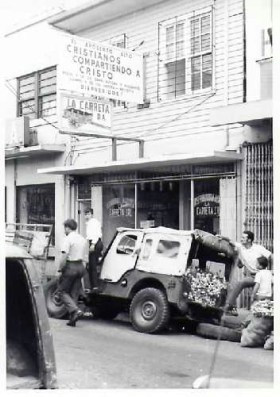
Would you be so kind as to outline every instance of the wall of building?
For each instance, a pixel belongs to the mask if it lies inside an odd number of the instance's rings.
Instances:
[[[18,159],[15,166],[14,160],[7,161],[5,169],[6,176],[7,198],[7,221],[12,223],[16,221],[16,187],[34,185],[39,185],[53,183],[55,184],[55,248],[51,250],[51,256],[57,256],[64,235],[63,222],[68,215],[65,206],[65,191],[64,176],[56,176],[45,174],[41,175],[37,174],[37,169],[40,168],[50,167],[54,165],[51,160],[47,158],[41,158],[28,158]]]
[[[59,37],[59,32],[53,28],[45,21],[44,21],[31,26],[27,27],[13,33],[8,34],[5,38],[5,49],[9,56],[4,65],[4,70],[6,83],[4,87],[5,103],[5,118],[7,119],[16,117],[17,113],[17,99],[16,95],[17,89],[17,77],[23,76],[58,64],[59,50],[59,46],[53,44],[58,42]],[[58,133],[57,124],[57,115],[49,116],[47,120],[39,119],[30,120],[30,127],[37,130],[39,143],[44,144],[65,143],[69,143],[69,138]],[[53,122],[54,126],[49,125]]]
[[[6,83],[4,87],[5,103],[5,119],[14,119],[17,115],[17,100],[16,96],[17,88],[17,77],[19,77],[58,64],[58,47],[54,45],[58,39],[58,32],[45,21],[7,35],[5,39],[5,48],[10,57],[6,63],[5,74]],[[31,156],[15,160],[7,160],[5,166],[5,174],[7,217],[7,222],[16,222],[16,186],[40,185],[48,183],[55,183],[55,247],[50,249],[50,256],[58,258],[59,249],[64,235],[63,222],[68,215],[65,203],[65,185],[63,176],[43,175],[39,175],[36,171],[40,168],[59,166],[65,163],[68,150],[63,154],[56,154],[52,153],[44,155]],[[39,145],[50,144],[69,144],[69,138],[60,134],[57,127],[57,115],[49,117],[47,120],[39,119],[30,120],[30,127],[36,129],[38,138]],[[54,261],[51,260],[48,267],[48,272],[53,273],[54,269]]]
[[[247,101],[257,100],[261,99],[260,74],[260,64],[258,61],[272,56],[271,47],[270,43],[265,43],[262,49],[262,30],[265,30],[265,40],[268,41],[267,29],[272,27],[272,0],[245,0],[246,9],[245,7],[246,17],[246,64],[247,72],[246,76],[247,84]]]
[[[175,0],[163,2],[154,7],[147,8],[128,16],[124,16],[78,34],[96,41],[105,42],[111,38],[125,33],[128,38],[128,49],[136,49],[143,40],[144,42],[138,50],[146,55],[146,96],[151,102],[150,107],[145,109],[137,109],[136,104],[128,104],[126,109],[119,108],[114,111],[112,131],[116,134],[137,137],[143,137],[145,141],[145,155],[149,157],[155,154],[190,153],[214,150],[223,150],[229,145],[237,147],[243,140],[243,127],[236,125],[229,127],[209,127],[209,112],[212,107],[243,102],[243,0],[222,0],[210,1],[206,0],[192,1]],[[211,5],[214,7],[214,55],[215,59],[214,72],[214,89],[195,94],[191,94],[172,100],[158,100],[157,74],[158,62],[158,23],[166,19],[190,13]],[[110,142],[108,140],[83,138],[75,145],[77,150],[75,164],[87,164],[94,160],[99,161],[109,160],[111,156]],[[120,159],[127,159],[137,156],[137,145],[120,143],[118,153]]]

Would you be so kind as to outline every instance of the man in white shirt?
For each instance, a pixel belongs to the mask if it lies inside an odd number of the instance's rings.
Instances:
[[[98,261],[103,249],[101,223],[93,216],[94,212],[92,208],[88,208],[85,210],[86,228],[86,237],[89,243],[89,264],[88,269],[90,285],[92,291],[98,291],[98,276],[97,269]]]
[[[75,326],[77,321],[83,314],[77,305],[78,294],[82,287],[81,280],[85,273],[85,263],[87,252],[87,242],[81,235],[76,232],[77,226],[77,222],[73,219],[67,219],[64,223],[65,232],[66,236],[63,241],[61,249],[61,256],[59,266],[59,271],[61,275],[59,279],[58,289],[60,293],[61,299],[69,313],[69,322],[66,324],[70,326]]]
[[[269,260],[267,261],[272,261],[272,253],[262,246],[257,244],[253,243],[254,239],[254,233],[250,231],[246,230],[242,233],[241,243],[234,243],[238,253],[239,267],[244,267],[244,278],[236,284],[235,288],[230,292],[227,299],[226,308],[226,313],[234,315],[238,315],[235,303],[237,298],[241,292],[245,288],[254,287],[255,283],[255,276],[258,271],[258,258],[263,256]]]

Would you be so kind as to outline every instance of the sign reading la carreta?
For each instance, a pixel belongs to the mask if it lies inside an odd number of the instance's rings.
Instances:
[[[109,45],[96,42],[77,36],[62,34],[60,38],[60,56],[58,68],[58,89],[92,96],[96,96],[131,102],[139,103],[143,103],[143,55],[135,52]]]
[[[59,121],[60,129],[66,131],[70,129],[78,132],[91,132],[95,133],[110,132],[112,112],[112,104],[108,101],[104,101],[90,97],[86,97],[75,95],[63,94],[61,95],[60,110],[60,116]]]

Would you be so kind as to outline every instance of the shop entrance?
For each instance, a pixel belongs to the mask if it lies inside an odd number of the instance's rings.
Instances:
[[[89,199],[87,200],[78,200],[78,217],[77,221],[78,225],[78,231],[82,236],[86,238],[86,228],[85,215],[85,211],[87,208],[91,208],[91,200]]]

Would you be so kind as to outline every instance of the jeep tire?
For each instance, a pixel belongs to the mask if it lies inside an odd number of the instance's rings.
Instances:
[[[57,290],[58,280],[56,279],[48,282],[43,286],[45,296],[47,311],[49,316],[54,318],[59,319],[65,318],[67,314],[67,310],[65,306],[60,299],[59,294]]]
[[[158,289],[154,288],[145,288],[136,293],[136,294],[132,300],[130,307],[130,317],[133,326],[136,331],[144,333],[155,333],[160,331],[165,328],[169,320],[170,312],[168,302],[166,296],[164,292]]]

